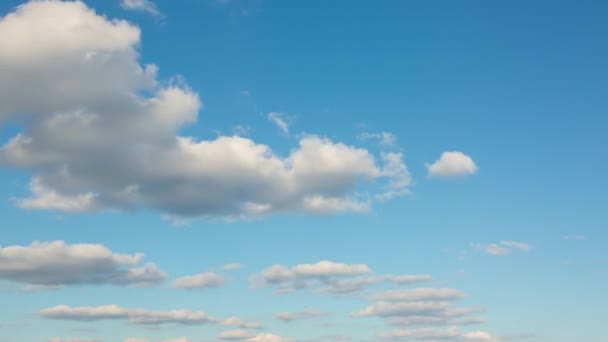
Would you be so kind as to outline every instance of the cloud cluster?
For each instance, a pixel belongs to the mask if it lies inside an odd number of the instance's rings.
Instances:
[[[0,19],[0,68],[3,72],[0,82],[0,122],[11,121],[23,129],[0,148],[0,166],[16,168],[33,174],[30,197],[18,199],[15,203],[24,208],[79,212],[105,209],[134,210],[141,208],[155,209],[175,217],[230,217],[253,216],[278,212],[325,213],[368,211],[375,197],[384,193],[403,194],[409,185],[409,174],[400,153],[385,154],[377,158],[368,151],[314,135],[303,136],[287,156],[278,156],[270,147],[239,136],[221,136],[209,141],[177,134],[181,127],[195,122],[202,105],[198,95],[179,78],[169,82],[159,82],[155,64],[140,65],[137,48],[140,42],[140,30],[126,21],[108,19],[97,14],[80,1],[66,2],[53,0],[28,2]],[[125,5],[138,7],[148,1],[124,1]],[[363,184],[368,184],[366,192],[355,192]]]
[[[467,332],[460,332],[457,327],[466,325],[479,324],[484,322],[483,318],[476,316],[484,311],[479,308],[464,308],[456,306],[452,302],[465,298],[465,293],[457,289],[451,288],[404,288],[400,288],[378,291],[368,298],[373,302],[366,307],[350,313],[352,317],[377,317],[385,320],[388,325],[397,327],[395,330],[379,333],[378,337],[383,339],[399,341],[466,341],[495,342],[500,340],[487,333],[479,331]]]
[[[470,247],[474,250],[483,252],[490,255],[499,256],[504,256],[510,254],[513,250],[526,252],[531,250],[532,248],[529,244],[521,242],[515,241],[508,241],[504,240],[497,243],[482,244],[476,243],[470,243]]]
[[[165,280],[166,274],[155,265],[151,263],[141,265],[144,254],[117,254],[100,244],[67,244],[61,240],[51,242],[34,242],[28,246],[15,246],[0,247],[0,279],[15,282],[28,284],[37,288],[50,288],[68,285],[91,284],[109,284],[129,286],[140,286],[156,284]]]
[[[229,331],[224,331],[219,334],[218,337],[219,340],[237,341],[258,342],[290,342],[293,340],[276,335],[267,333],[263,334],[259,334],[255,335],[250,332],[246,330],[227,330]]]
[[[338,294],[346,294],[365,290],[368,286],[382,282],[388,282],[403,285],[433,280],[430,275],[373,275],[370,267],[365,264],[347,264],[323,260],[313,264],[300,264],[290,267],[277,264],[271,266],[252,278],[255,286],[266,286],[275,287],[277,292],[282,293],[305,289],[314,288],[323,293]]]
[[[358,139],[362,141],[376,141],[380,146],[387,147],[392,147],[397,145],[397,138],[394,134],[390,132],[383,131],[381,132],[364,132],[358,135]]]
[[[431,164],[427,164],[427,167],[429,176],[438,177],[460,177],[475,174],[479,169],[471,157],[459,151],[446,151],[448,152],[443,152],[438,160]]]
[[[217,324],[218,320],[200,311],[179,310],[165,311],[155,311],[136,308],[126,308],[116,305],[109,305],[93,307],[72,307],[64,305],[60,305],[38,311],[38,315],[43,318],[63,320],[80,321],[117,320],[124,320],[131,324],[146,326],[156,326],[165,324],[194,325]]]

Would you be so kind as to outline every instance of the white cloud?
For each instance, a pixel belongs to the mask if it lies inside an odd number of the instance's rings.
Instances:
[[[146,12],[155,16],[160,16],[161,14],[158,8],[155,3],[150,0],[121,0],[121,5],[124,9],[131,10]]]
[[[239,263],[230,263],[223,266],[224,271],[225,270],[234,270],[243,268],[243,265]]]
[[[472,158],[461,152],[457,151],[450,151],[448,152],[443,152],[440,158],[432,164],[427,164],[427,167],[429,176],[440,177],[457,177],[471,175],[477,172],[478,168]]]
[[[69,245],[62,241],[54,241],[52,242],[34,242],[28,246],[15,246],[0,247],[0,279],[33,285],[36,291],[38,286],[45,287],[53,287],[80,284],[107,284],[137,286],[150,285],[160,283],[167,277],[155,264],[141,264],[144,254],[119,254],[113,252],[103,245],[93,244],[75,244]]]
[[[175,338],[162,340],[162,341],[163,342],[193,342],[193,341],[189,339],[184,337],[179,337],[181,338]],[[153,342],[152,340],[143,338],[135,338],[131,337],[124,340],[122,341],[124,342]],[[157,341],[160,342],[162,342],[161,341]]]
[[[0,19],[0,69],[4,70],[0,82],[0,120],[15,122],[23,130],[0,148],[0,166],[17,168],[32,174],[31,197],[15,200],[24,208],[74,212],[114,209],[122,210],[153,209],[176,218],[201,217],[242,217],[284,212],[319,214],[368,211],[374,199],[406,193],[409,182],[402,156],[398,154],[375,157],[368,150],[347,145],[314,135],[303,136],[287,156],[279,156],[268,146],[237,136],[221,136],[212,140],[200,140],[194,137],[177,135],[181,127],[195,122],[202,105],[198,95],[179,78],[170,82],[158,82],[156,65],[140,65],[139,58],[140,30],[126,21],[108,19],[95,13],[82,2],[31,1]],[[368,185],[366,193],[355,192],[362,185]]]
[[[119,320],[125,320],[132,324],[146,326],[155,326],[165,324],[196,325],[213,324],[217,323],[217,320],[200,311],[177,310],[165,311],[154,311],[136,308],[124,308],[117,305],[111,305],[92,307],[72,307],[64,305],[61,305],[41,310],[37,313],[41,318],[77,321]]]
[[[224,286],[225,280],[223,276],[211,272],[202,273],[183,277],[177,279],[173,282],[172,286],[176,288],[189,289],[214,288]]]
[[[485,332],[479,331],[468,332],[464,333],[459,331],[456,327],[446,329],[442,330],[427,328],[408,330],[396,330],[378,335],[380,338],[398,341],[450,341],[473,342],[498,342],[501,340]]]
[[[265,334],[260,334],[246,340],[246,341],[251,342],[291,342],[292,340],[287,338],[272,334],[267,333]]]
[[[476,243],[470,243],[470,247],[474,250],[483,252],[490,255],[499,256],[505,256],[510,254],[514,250],[526,252],[531,250],[532,248],[529,244],[521,242],[515,241],[508,241],[504,240],[497,243],[482,244]]]
[[[430,275],[373,275],[370,267],[364,264],[347,264],[328,261],[321,261],[314,264],[302,264],[291,267],[275,264],[265,269],[258,275],[252,277],[254,286],[272,286],[277,288],[277,292],[284,293],[302,289],[316,288],[320,293],[337,294],[348,294],[365,290],[368,286],[382,282],[387,282],[404,285],[433,280]]]
[[[465,294],[461,290],[450,288],[414,288],[412,289],[405,289],[387,290],[374,294],[372,298],[375,300],[384,301],[442,301],[460,299],[464,298]]]
[[[380,145],[386,147],[391,147],[396,146],[397,142],[397,138],[394,134],[390,132],[383,131],[381,132],[372,133],[370,132],[364,132],[358,135],[358,139],[362,141],[370,141],[368,140],[376,141]]]
[[[292,321],[307,319],[323,316],[328,314],[321,310],[308,309],[304,309],[297,312],[279,312],[274,314],[273,316],[278,319],[284,322],[288,323]]]
[[[293,119],[293,116],[286,114],[288,113],[276,112],[271,112],[267,115],[268,119],[280,129],[283,134],[289,135],[289,127],[290,121],[294,120]]]
[[[253,337],[251,333],[246,330],[240,329],[238,330],[230,330],[221,332],[218,336],[218,339],[223,340],[242,340],[249,339]]]
[[[259,329],[263,326],[262,325],[259,321],[250,321],[237,317],[231,317],[224,319],[221,323],[221,325],[228,327],[237,327],[241,329]]]

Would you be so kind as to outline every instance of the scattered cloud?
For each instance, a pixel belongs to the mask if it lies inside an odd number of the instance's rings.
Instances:
[[[157,284],[165,280],[166,276],[154,263],[142,264],[144,254],[123,254],[115,253],[103,245],[95,244],[67,244],[61,240],[51,242],[34,242],[28,246],[13,245],[15,246],[0,247],[0,279],[29,285],[24,290],[34,291],[55,288],[70,285],[93,284],[109,284],[127,286],[141,286]]]
[[[472,158],[461,152],[455,151],[448,152],[443,152],[440,158],[432,164],[427,164],[428,175],[434,177],[460,177],[474,174],[477,172],[478,168]]]
[[[235,135],[243,137],[248,136],[253,130],[254,129],[250,126],[242,125],[237,125],[233,127],[233,131]]]
[[[513,250],[526,252],[531,250],[532,248],[529,244],[521,242],[515,241],[508,241],[504,240],[497,243],[482,244],[476,243],[470,243],[470,247],[474,250],[483,252],[490,255],[499,256],[505,256],[510,254]]]
[[[365,290],[368,286],[382,282],[388,282],[401,285],[405,285],[432,280],[431,275],[373,275],[370,267],[365,264],[348,264],[329,261],[321,261],[314,264],[301,264],[290,267],[277,264],[268,267],[259,274],[252,277],[253,285],[257,287],[274,286],[278,293],[284,293],[313,288],[321,293],[334,294],[348,294]]]
[[[500,342],[499,338],[482,331],[460,332],[455,326],[450,328],[441,330],[432,328],[426,328],[409,330],[403,329],[379,334],[378,336],[384,339],[398,341],[450,341],[473,342]]]
[[[374,200],[382,194],[404,194],[409,186],[405,165],[401,154],[392,154],[377,158],[370,151],[314,135],[303,136],[287,156],[277,156],[270,147],[240,136],[220,136],[210,141],[177,134],[184,126],[195,123],[203,105],[198,95],[179,77],[168,82],[157,80],[158,67],[152,64],[142,65],[139,60],[141,29],[123,20],[111,20],[96,13],[82,2],[31,1],[0,19],[0,69],[5,71],[0,79],[0,119],[16,122],[23,130],[0,147],[0,166],[16,168],[32,174],[29,197],[14,199],[21,208],[74,212],[151,209],[175,218],[218,217],[238,218],[285,212],[319,214],[369,211]],[[289,131],[289,120],[280,112],[268,116],[285,132]],[[356,191],[366,184],[367,192]],[[386,184],[390,189],[377,189]]]
[[[386,301],[442,301],[460,299],[464,298],[465,294],[461,290],[450,288],[415,288],[413,289],[403,289],[389,290],[376,293],[372,298],[375,300]]]
[[[289,135],[289,126],[291,121],[293,121],[294,117],[293,115],[290,115],[286,113],[280,112],[270,112],[267,116],[269,120],[279,128],[284,135]]]
[[[164,324],[193,325],[197,325],[214,324],[218,322],[215,318],[209,316],[203,312],[199,311],[178,310],[164,311],[154,311],[136,308],[126,308],[116,305],[111,305],[92,307],[72,307],[64,305],[60,305],[38,311],[38,315],[43,318],[50,319],[77,321],[121,320],[124,320],[131,324],[143,326],[156,326]]]
[[[221,275],[211,272],[203,273],[182,277],[175,280],[172,285],[174,288],[189,289],[216,288],[223,286],[225,282],[225,278]]]
[[[221,332],[218,336],[218,339],[223,340],[244,340],[252,338],[253,336],[249,331],[241,329],[237,330],[229,330]]]
[[[358,139],[362,141],[373,141],[377,142],[380,146],[389,147],[393,147],[397,145],[397,138],[394,134],[390,132],[383,131],[381,132],[377,132],[373,133],[369,132],[364,132],[358,135]]]
[[[562,238],[563,240],[568,241],[585,241],[588,239],[587,236],[583,235],[563,235]]]
[[[162,15],[155,3],[150,0],[121,0],[121,7],[127,10],[132,10],[144,12],[156,16],[160,16]]]
[[[237,317],[230,317],[225,319],[221,322],[222,327],[223,326],[230,327],[236,327],[242,329],[260,329],[262,326],[261,322],[257,321],[249,320],[245,320],[241,318]]]
[[[274,314],[274,317],[286,323],[292,322],[293,321],[314,318],[327,315],[327,312],[320,310],[308,309],[304,309],[297,312],[279,312]]]

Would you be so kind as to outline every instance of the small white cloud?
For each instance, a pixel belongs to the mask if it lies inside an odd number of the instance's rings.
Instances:
[[[290,121],[294,120],[293,119],[293,116],[288,115],[287,113],[277,112],[270,112],[268,115],[268,119],[280,129],[284,134],[289,135],[289,127]]]
[[[155,16],[160,16],[161,13],[155,3],[150,0],[121,0],[121,5],[124,9],[145,12]]]
[[[320,310],[308,309],[304,309],[297,312],[279,312],[274,314],[273,316],[278,319],[286,323],[293,321],[313,318],[323,316],[328,314],[324,311]]]
[[[193,289],[214,288],[224,286],[225,280],[223,276],[211,272],[207,272],[183,277],[177,279],[173,282],[172,286],[176,288],[187,289]]]
[[[478,168],[472,158],[462,152],[454,151],[450,151],[446,152],[443,152],[439,159],[432,164],[427,164],[428,175],[434,177],[460,177],[474,174],[477,172]]]
[[[397,142],[397,138],[394,134],[390,132],[383,131],[381,132],[364,132],[358,135],[358,139],[362,141],[376,141],[380,145],[386,147],[392,147],[396,146]]]
[[[229,330],[221,332],[218,336],[218,339],[223,340],[244,340],[252,338],[254,336],[248,331],[243,329],[239,329],[237,330]]]
[[[529,244],[521,242],[515,241],[508,241],[504,240],[497,243],[482,244],[476,243],[470,243],[470,247],[474,250],[483,252],[490,255],[499,256],[505,256],[510,254],[514,250],[527,252],[533,248]]]
[[[224,271],[225,270],[234,270],[243,268],[243,265],[239,263],[230,263],[223,266]]]

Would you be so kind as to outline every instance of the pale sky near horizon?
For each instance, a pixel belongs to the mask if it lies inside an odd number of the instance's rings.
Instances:
[[[443,341],[482,342],[536,341],[541,342],[604,341],[608,278],[608,196],[608,93],[608,2],[587,0],[539,1],[424,1],[134,0],[46,1],[4,0],[0,7],[0,342],[208,342],[212,341],[297,342]]]

